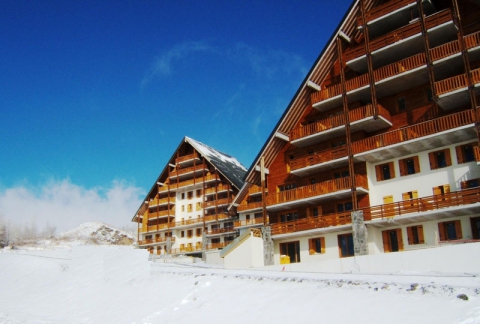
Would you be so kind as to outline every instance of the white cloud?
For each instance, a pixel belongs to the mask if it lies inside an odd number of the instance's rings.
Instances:
[[[188,56],[198,52],[207,52],[214,51],[214,48],[209,45],[205,42],[201,41],[190,41],[188,42],[184,42],[176,45],[167,51],[155,58],[154,62],[149,70],[145,75],[141,83],[142,87],[149,83],[153,78],[161,76],[165,76],[171,74],[174,68],[174,64],[183,59],[187,58]]]
[[[57,181],[51,180],[44,184],[36,187],[23,185],[5,189],[0,192],[0,213],[2,217],[13,224],[21,226],[35,222],[36,226],[41,230],[48,224],[55,226],[59,232],[73,228],[85,222],[96,221],[103,222],[118,227],[131,226],[131,220],[141,202],[144,192],[139,188],[130,185],[122,181],[115,181],[107,188],[99,188],[87,189],[72,183],[68,180]]]

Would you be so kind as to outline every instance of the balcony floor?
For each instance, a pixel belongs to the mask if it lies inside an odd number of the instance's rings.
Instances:
[[[446,131],[427,136],[422,137],[399,143],[356,154],[354,156],[355,162],[366,161],[373,163],[379,162],[403,156],[407,156],[416,153],[432,149],[432,148],[441,147],[473,139],[476,139],[476,133],[474,123]]]

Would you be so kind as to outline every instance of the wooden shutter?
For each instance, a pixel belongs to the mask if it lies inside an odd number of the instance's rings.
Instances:
[[[448,193],[450,193],[450,186],[448,185],[443,185],[443,190],[445,194]]]
[[[381,181],[383,180],[382,171],[381,165],[377,165],[376,167],[375,165],[376,177],[377,181]]]
[[[443,222],[439,223],[438,224],[439,235],[439,239],[440,241],[444,241],[446,240],[445,233],[445,227]]]
[[[388,195],[390,196],[384,196],[383,199],[384,204],[392,203],[393,201],[393,195]]]
[[[452,165],[451,158],[450,149],[445,149],[444,152],[445,152],[445,156],[446,164],[447,166],[451,166]]]
[[[424,240],[423,225],[418,225],[417,227],[417,231],[419,242],[419,244],[424,244],[425,242]]]
[[[456,235],[457,239],[461,239],[463,238],[461,224],[460,220],[457,220],[454,222],[455,224]]]
[[[429,156],[430,168],[432,170],[437,169],[438,167],[436,158],[435,153],[436,152],[431,152],[427,155]]]
[[[325,253],[325,238],[323,237],[320,238],[321,244],[321,252],[322,254]]]
[[[414,164],[415,173],[419,173],[420,171],[419,157],[417,156],[413,156],[415,157],[412,157]]]
[[[436,186],[438,187],[433,187],[433,194],[435,195],[439,195],[441,194],[441,190],[440,186]]]
[[[311,255],[315,254],[314,240],[313,239],[309,239],[309,254]]]
[[[399,247],[399,251],[403,251],[404,250],[403,239],[402,232],[401,228],[400,228],[396,230],[398,246]]]
[[[403,159],[405,160],[399,160],[399,164],[400,176],[404,176],[407,175],[406,164],[406,160],[408,159]]]
[[[389,162],[391,163],[388,163],[389,168],[390,176],[391,179],[396,177],[395,176],[394,162]]]
[[[407,237],[408,243],[409,245],[413,245],[414,244],[413,235],[412,227],[407,227]]]
[[[402,200],[408,200],[412,197],[410,197],[410,192],[405,192],[403,193],[402,194]]]
[[[382,231],[383,242],[384,252],[386,253],[391,252],[391,246],[389,237],[388,232],[389,231]]]
[[[455,147],[457,159],[458,164],[464,163],[465,160],[463,152],[463,146],[457,146]]]

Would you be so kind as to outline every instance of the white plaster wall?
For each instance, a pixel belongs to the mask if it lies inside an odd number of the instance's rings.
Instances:
[[[458,164],[455,147],[473,141],[468,141],[448,146],[435,148],[415,154],[403,156],[403,157],[391,160],[387,160],[373,164],[367,162],[367,173],[369,184],[369,192],[370,204],[373,206],[383,204],[383,196],[393,195],[394,202],[403,201],[402,193],[417,190],[419,198],[433,195],[433,187],[442,185],[449,184],[451,191],[455,191],[460,190],[460,182],[476,178],[480,178],[480,169],[475,162]],[[449,147],[452,165],[448,167],[434,170],[430,169],[428,153],[431,152],[441,150]],[[414,175],[400,176],[399,161],[411,156],[419,156],[420,172]],[[395,178],[387,180],[381,181],[376,180],[375,166],[381,164],[392,162],[394,162]]]
[[[224,258],[224,262],[225,268],[230,269],[242,269],[254,267],[259,267],[264,265],[263,256],[263,239],[251,235],[248,239],[238,246],[228,254]]]
[[[220,250],[214,250],[210,251],[206,251],[205,253],[206,257],[206,263],[211,264],[216,264],[223,265],[224,263],[224,259],[220,257]]]
[[[312,272],[349,273],[397,273],[400,271],[423,272],[458,273],[469,273],[480,274],[480,258],[471,257],[480,255],[480,243],[466,243],[468,244],[442,245],[437,248],[429,248],[404,252],[392,253],[386,253],[371,255],[319,261],[298,263],[286,265],[276,265],[257,268],[259,270],[275,270],[279,271],[283,269],[287,271]]]

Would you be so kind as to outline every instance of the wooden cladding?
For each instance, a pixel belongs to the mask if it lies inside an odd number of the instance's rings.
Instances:
[[[319,196],[343,190],[351,190],[353,183],[353,177],[343,177],[345,178],[336,179],[322,182],[276,193],[268,195],[267,205],[269,206],[282,203]],[[362,175],[355,175],[355,183],[357,187],[368,189],[368,182],[366,176]]]
[[[365,220],[381,219],[398,216],[406,214],[436,210],[443,208],[472,204],[480,202],[480,188],[475,188],[454,192],[447,192],[444,190],[445,193],[431,196],[386,204],[362,208],[359,210],[363,211]]]
[[[342,113],[337,115],[316,121],[299,128],[294,129],[290,134],[291,141],[315,134],[340,126],[345,125],[346,121],[345,114]],[[359,108],[352,109],[348,114],[350,123],[374,116],[374,108],[371,103],[367,105]],[[377,104],[378,114],[383,117],[389,121],[391,121],[391,116],[388,110],[381,106]]]
[[[475,123],[475,113],[471,110],[466,110],[425,122],[388,132],[361,140],[352,143],[352,153],[355,154],[403,142],[417,138],[434,134],[470,124]]]
[[[282,234],[308,230],[312,229],[351,224],[351,212],[338,213],[316,217],[304,218],[288,222],[278,223],[271,224],[271,229],[272,235]]]

